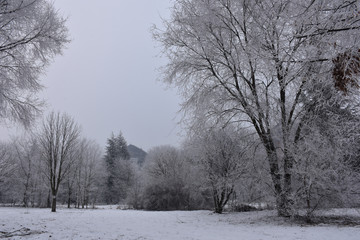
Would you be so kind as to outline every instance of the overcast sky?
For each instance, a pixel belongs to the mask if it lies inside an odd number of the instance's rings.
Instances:
[[[175,89],[166,90],[166,85],[158,80],[159,76],[158,68],[167,62],[158,56],[161,49],[154,47],[158,44],[152,39],[150,31],[152,24],[161,25],[161,17],[167,18],[170,13],[170,1],[164,0],[108,0],[104,1],[88,0],[55,0],[54,4],[61,14],[68,17],[67,24],[72,41],[67,47],[62,56],[57,56],[41,80],[46,87],[39,97],[44,97],[48,105],[46,113],[52,110],[66,112],[72,116],[82,127],[84,136],[97,141],[101,146],[105,146],[106,140],[112,132],[117,133],[121,131],[129,144],[133,144],[146,150],[154,146],[166,144],[178,145],[180,128],[176,125],[178,118],[176,113],[179,109],[180,101]]]

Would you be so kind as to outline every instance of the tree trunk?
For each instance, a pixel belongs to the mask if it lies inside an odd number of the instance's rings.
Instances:
[[[275,146],[272,139],[265,135],[260,135],[266,151],[270,168],[270,173],[274,187],[276,200],[276,204],[278,216],[285,217],[290,217],[292,212],[292,202],[290,197],[292,188],[291,183],[293,159],[290,157],[286,151],[283,159],[284,165],[283,167],[284,171],[284,177],[280,172],[280,160],[278,155],[277,155]]]
[[[215,208],[215,213],[222,214],[223,210],[223,208],[219,205],[218,204]]]
[[[220,197],[218,192],[217,189],[213,189],[213,196],[215,209],[215,213],[221,214],[222,213],[225,206],[230,198],[230,197],[233,192],[233,187],[230,188],[224,187],[225,188],[221,190]]]
[[[50,198],[51,196],[50,189],[47,197],[47,200],[46,207],[49,208],[51,207],[51,203]]]
[[[223,210],[223,208],[222,204],[221,204],[219,199],[217,195],[215,196],[214,197],[215,213],[222,214]]]
[[[280,160],[278,155],[276,149],[274,142],[270,134],[270,129],[266,132],[256,128],[258,134],[262,142],[265,149],[270,169],[270,174],[273,184],[275,192],[276,201],[276,205],[278,216],[289,217],[291,212],[289,208],[289,198],[291,190],[291,171],[290,173],[289,163],[285,164],[284,170],[286,171],[287,176],[287,180],[282,183],[283,178],[280,172]],[[284,184],[290,184],[290,185],[286,187],[287,191],[284,191]]]
[[[52,199],[51,212],[56,212],[56,196],[53,196]]]
[[[215,213],[221,214],[223,210],[222,205],[221,207],[220,201],[218,195],[218,193],[215,187],[213,185],[213,197],[214,203]]]
[[[24,207],[28,207],[28,200],[27,187],[25,191],[24,190],[23,199],[23,205]]]
[[[68,194],[68,199],[67,203],[69,204],[67,204],[68,206],[66,207],[71,208],[71,198],[72,192],[69,187]]]
[[[290,217],[291,215],[292,210],[292,206],[290,198],[286,192],[283,192],[276,197],[277,205],[277,210],[278,216],[285,217]]]
[[[291,198],[292,186],[292,174],[293,162],[293,158],[290,156],[285,156],[284,165],[284,175],[283,194],[284,208],[286,213],[286,217],[292,216],[291,215],[293,211],[293,199]]]
[[[276,153],[271,153],[271,151],[268,151],[267,153],[269,161],[271,177],[274,185],[276,201],[276,204],[278,216],[287,217],[291,216],[290,205],[290,200],[289,198],[291,186],[287,186],[287,191],[284,191],[284,187],[281,182],[282,177],[281,176],[279,169],[278,161]],[[284,181],[284,185],[290,182]]]
[[[25,182],[24,188],[25,186],[23,197],[23,203],[24,207],[28,207],[28,202],[29,198],[28,200],[29,196],[28,198],[29,181],[29,175],[27,175],[26,184]]]

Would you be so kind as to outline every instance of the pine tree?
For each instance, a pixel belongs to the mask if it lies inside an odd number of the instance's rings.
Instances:
[[[114,204],[118,203],[121,199],[125,197],[125,190],[126,184],[123,177],[124,173],[124,168],[122,163],[130,159],[130,156],[127,149],[127,145],[126,141],[121,132],[116,136],[112,133],[111,137],[107,140],[106,153],[104,158],[105,162],[106,168],[107,173],[105,187],[106,185],[105,194],[105,202],[108,204]]]

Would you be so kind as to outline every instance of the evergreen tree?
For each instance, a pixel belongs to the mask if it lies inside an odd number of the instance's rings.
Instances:
[[[124,168],[125,162],[131,158],[127,149],[127,144],[121,132],[116,136],[112,133],[111,137],[107,140],[106,153],[104,158],[106,167],[106,174],[105,193],[104,197],[107,204],[114,204],[119,203],[120,199],[125,198],[125,193],[126,183],[127,177],[126,168]]]

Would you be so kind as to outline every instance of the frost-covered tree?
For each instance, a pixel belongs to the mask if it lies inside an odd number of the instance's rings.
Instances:
[[[355,201],[359,202],[357,196],[360,193],[359,174],[355,167],[358,162],[359,144],[358,146],[360,128],[359,101],[357,95],[357,89],[353,89],[348,85],[339,85],[338,81],[334,88],[333,82],[324,82],[319,86],[307,91],[308,98],[302,100],[307,106],[307,115],[303,117],[301,131],[298,132],[299,137],[296,146],[292,151],[294,154],[294,165],[293,174],[295,181],[295,200],[300,201],[304,201],[302,205],[307,207],[309,215],[319,207],[328,206],[353,205]]]
[[[0,3],[0,119],[3,121],[8,120],[19,122],[25,126],[28,126],[40,111],[42,103],[35,94],[42,88],[39,79],[52,59],[61,52],[65,45],[69,42],[68,35],[68,31],[65,25],[65,21],[54,8],[53,3],[47,0],[1,0]]]
[[[106,151],[104,159],[107,173],[105,186],[105,202],[108,204],[117,204],[122,199],[126,198],[126,188],[130,181],[131,175],[130,161],[129,163],[130,156],[127,149],[127,145],[126,141],[121,132],[116,136],[113,134],[107,141]]]
[[[345,62],[350,62],[358,52],[360,38],[360,9],[358,1],[329,0],[314,1],[310,0],[301,1],[293,0],[265,0],[261,1],[243,0],[177,0],[174,5],[170,19],[164,22],[164,30],[154,30],[154,36],[162,45],[170,63],[164,68],[164,80],[178,87],[184,96],[183,108],[194,128],[207,122],[238,123],[246,127],[251,126],[257,134],[267,155],[266,161],[268,165],[276,200],[277,211],[280,216],[288,216],[292,214],[294,152],[303,128],[307,123],[308,106],[303,99],[310,98],[309,91],[322,83],[336,83],[336,70],[337,57],[346,55]],[[342,69],[355,76],[359,71],[352,71],[351,64],[342,64]],[[349,89],[354,85],[351,80],[339,82],[348,85]]]
[[[48,196],[48,186],[45,181],[41,167],[41,153],[38,142],[33,136],[22,136],[14,139],[7,143],[1,144],[0,150],[1,156],[0,162],[5,161],[9,161],[9,173],[3,172],[2,179],[0,176],[0,202],[9,203],[21,205],[25,207],[46,207],[46,199]]]
[[[131,186],[129,187],[126,201],[128,205],[135,209],[142,209],[144,206],[144,195],[143,197],[145,181],[144,173],[143,169],[139,163],[139,161],[133,161],[132,164],[133,175],[132,180]]]
[[[52,199],[51,206],[52,212],[56,212],[56,203],[58,190],[61,183],[75,164],[74,153],[77,147],[80,133],[80,128],[71,117],[66,114],[51,112],[43,122],[38,138],[41,150],[43,163],[44,173],[48,181],[51,191]]]
[[[23,139],[18,138],[13,141],[14,151],[14,156],[16,160],[17,164],[16,175],[17,179],[20,183],[20,186],[14,186],[18,192],[22,192],[22,203],[24,207],[33,206],[39,206],[41,199],[37,199],[40,192],[46,192],[46,189],[44,189],[43,180],[40,167],[41,155],[40,147],[38,142],[35,137],[31,136]]]
[[[71,203],[77,201],[73,198],[76,193],[76,185],[78,169],[79,169],[82,161],[82,156],[81,151],[83,150],[81,147],[81,141],[79,141],[79,143],[76,149],[72,153],[71,159],[72,158],[73,159],[73,163],[71,168],[70,168],[68,173],[66,175],[59,188],[64,190],[62,191],[66,192],[66,194],[64,193],[62,194],[66,195],[67,207],[69,208],[71,207]]]
[[[82,150],[79,152],[82,154],[80,157],[79,167],[77,168],[76,181],[76,198],[77,206],[82,208],[86,207],[87,208],[89,204],[94,203],[96,199],[96,195],[95,191],[97,190],[96,179],[98,176],[98,165],[100,164],[101,156],[101,151],[100,147],[96,142],[85,139],[84,138],[81,142],[80,146]]]
[[[189,166],[187,163],[185,158],[177,148],[166,145],[164,146],[158,146],[150,149],[146,158],[144,168],[145,181],[146,183],[144,189],[144,208],[151,210],[170,210],[189,209],[189,190],[186,182],[189,171]]]
[[[16,163],[12,146],[8,143],[0,143],[0,201],[8,201],[8,199],[12,197],[10,192],[12,184],[12,181],[16,175]]]
[[[240,137],[240,135],[231,128],[225,129],[215,129],[203,130],[201,134],[196,135],[196,137],[190,141],[194,162],[199,166],[199,170],[203,172],[204,178],[204,185],[208,186],[211,190],[214,204],[215,213],[222,213],[225,206],[227,204],[235,190],[236,184],[241,184],[240,177],[243,177],[244,173],[248,171],[248,161],[246,143],[245,137]]]

